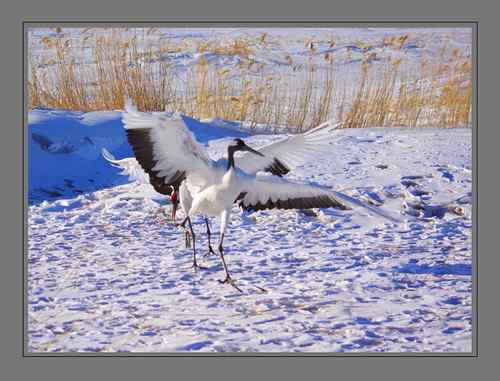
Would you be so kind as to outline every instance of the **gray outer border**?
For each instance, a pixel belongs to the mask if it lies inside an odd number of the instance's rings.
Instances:
[[[27,249],[28,245],[27,220],[27,209],[25,204],[24,227],[24,271],[23,275],[24,285],[24,313],[23,318],[24,334],[23,355],[37,357],[79,357],[83,356],[92,357],[192,357],[260,357],[264,356],[283,357],[389,357],[477,357],[477,285],[475,271],[473,271],[472,322],[473,326],[472,343],[472,351],[463,353],[447,352],[412,352],[394,353],[381,352],[327,353],[320,352],[312,353],[294,353],[290,352],[276,353],[259,352],[255,353],[184,353],[169,352],[128,353],[59,353],[29,352],[26,334],[28,329],[27,316],[26,290],[28,286],[27,275]],[[27,69],[26,54],[28,46],[27,29],[41,27],[87,27],[91,26],[108,27],[135,26],[176,27],[188,25],[194,27],[208,26],[219,27],[274,27],[278,25],[284,27],[344,27],[348,28],[357,26],[370,27],[391,27],[426,28],[431,26],[437,28],[471,28],[473,60],[473,73],[476,73],[477,23],[473,22],[443,22],[431,23],[425,22],[397,23],[382,22],[378,23],[368,22],[361,23],[353,22],[336,23],[332,22],[311,23],[306,21],[298,22],[243,22],[239,23],[229,22],[214,22],[208,23],[191,21],[162,23],[157,21],[148,23],[112,22],[95,23],[89,22],[53,22],[38,21],[34,22],[23,22],[24,60],[24,79],[28,76]],[[28,183],[28,171],[27,164],[28,158],[26,136],[23,136],[24,149],[24,185]],[[477,233],[473,230],[473,269],[477,270],[477,251],[474,242]],[[473,135],[473,177],[476,173],[476,152],[475,145],[476,141]],[[27,122],[26,103],[26,97],[24,97],[24,121],[23,132],[26,131]],[[473,111],[473,131],[477,131],[476,108],[474,104]],[[473,203],[473,224],[475,220],[476,207]],[[27,200],[27,185],[24,189],[25,200]],[[23,90],[27,94],[26,83]],[[477,81],[473,82],[477,85]]]
[[[231,0],[224,0],[202,4],[192,0],[186,0],[174,6],[159,0],[144,0],[130,4],[108,4],[98,0],[89,0],[69,5],[63,0],[46,1],[19,0],[2,9],[0,42],[4,53],[0,72],[2,88],[2,135],[0,157],[2,179],[2,210],[0,285],[2,308],[0,331],[2,353],[0,358],[2,374],[7,379],[83,379],[131,379],[161,377],[176,379],[212,379],[209,377],[248,379],[331,379],[335,375],[344,380],[375,379],[380,375],[387,379],[410,380],[435,379],[447,380],[490,379],[497,371],[499,333],[497,327],[498,309],[496,283],[499,261],[497,250],[498,204],[496,192],[498,185],[496,159],[488,156],[498,153],[499,130],[496,124],[498,113],[498,10],[493,2],[485,0],[467,1],[450,1],[422,0],[402,6],[398,0],[386,0],[363,5],[357,0],[348,0],[348,5],[323,3],[309,0],[301,5],[302,9],[294,4],[273,3],[269,0],[252,0],[235,9]],[[476,184],[476,195],[481,189],[481,204],[488,208],[479,209],[479,200],[475,199],[477,212],[481,209],[481,222],[476,218],[476,243],[481,256],[480,281],[482,285],[478,316],[480,324],[480,356],[475,358],[420,359],[364,358],[327,358],[254,358],[208,359],[164,358],[157,360],[146,358],[129,360],[97,358],[92,359],[22,358],[21,333],[22,302],[19,273],[22,268],[22,214],[19,210],[23,200],[22,181],[21,129],[22,115],[20,26],[22,20],[54,20],[54,14],[60,20],[77,20],[76,16],[89,20],[116,19],[152,20],[152,15],[166,15],[165,20],[183,19],[214,20],[244,19],[249,20],[266,20],[266,16],[278,19],[337,20],[348,21],[349,17],[362,21],[401,21],[446,19],[457,21],[480,21],[479,65],[481,69],[477,74],[481,90],[477,111],[482,123],[474,135],[479,148],[477,164],[476,181],[481,171],[481,188]]]

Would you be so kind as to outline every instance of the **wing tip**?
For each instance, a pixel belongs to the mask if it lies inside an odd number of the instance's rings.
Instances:
[[[406,218],[402,215],[389,210],[386,210],[367,203],[361,201],[350,196],[344,194],[340,192],[334,192],[335,197],[341,200],[352,210],[356,210],[361,208],[366,210],[374,214],[387,220],[396,225],[401,224],[408,222]]]
[[[154,115],[149,113],[145,113],[139,112],[137,106],[133,102],[131,98],[127,97],[124,103],[124,109],[122,112],[122,117],[123,129],[128,130],[147,129],[151,128],[156,119]]]

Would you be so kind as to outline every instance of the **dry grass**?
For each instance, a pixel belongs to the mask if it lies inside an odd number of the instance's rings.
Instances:
[[[472,86],[470,56],[461,56],[459,52],[454,51],[450,60],[451,64],[446,64],[441,59],[430,68],[425,60],[420,63],[420,72],[416,80],[414,74],[400,72],[401,60],[394,60],[376,68],[379,72],[370,76],[370,70],[375,70],[365,63],[361,66],[361,74],[351,106],[343,119],[345,127],[368,127],[372,126],[403,127],[423,127],[427,126],[452,127],[461,127],[470,125],[472,101]]]
[[[89,111],[96,110],[122,109],[124,97],[127,93],[142,110],[159,111],[178,111],[197,118],[218,118],[248,122],[251,127],[260,124],[283,126],[295,131],[305,130],[332,118],[342,123],[343,127],[398,126],[412,127],[429,126],[452,127],[470,125],[472,98],[471,58],[458,50],[450,50],[444,45],[439,56],[432,65],[423,57],[417,69],[405,69],[401,58],[383,61],[375,65],[369,63],[376,57],[362,41],[356,43],[365,53],[353,86],[347,85],[332,53],[319,55],[313,41],[305,41],[310,53],[306,64],[296,65],[290,56],[284,56],[285,65],[271,75],[265,64],[253,61],[257,49],[266,49],[269,39],[265,33],[253,39],[247,38],[198,42],[194,48],[189,42],[177,43],[165,38],[152,27],[132,36],[122,30],[111,30],[104,34],[93,34],[91,30],[84,31],[78,44],[61,34],[41,39],[48,54],[41,56],[29,51],[28,108],[43,107]],[[181,53],[189,48],[197,52],[200,58],[186,69],[178,71],[166,57],[171,53]],[[212,55],[239,56],[240,62],[236,68],[220,68],[206,60]],[[394,36],[383,41],[381,45],[401,49],[408,36]],[[82,57],[91,57],[91,62],[84,62]]]

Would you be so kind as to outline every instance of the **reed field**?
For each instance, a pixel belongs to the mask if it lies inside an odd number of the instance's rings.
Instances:
[[[169,38],[158,28],[126,29],[81,29],[76,33],[57,28],[30,40],[28,48],[28,106],[30,110],[38,107],[85,111],[122,109],[127,94],[141,110],[178,112],[200,119],[219,118],[225,120],[245,122],[251,128],[261,124],[302,132],[330,119],[340,122],[344,128],[371,127],[462,127],[470,125],[473,90],[470,48],[452,46],[444,39],[430,56],[425,47],[425,41],[419,41],[420,54],[416,55],[410,51],[412,34],[385,34],[377,40],[344,43],[333,35],[329,38],[295,38],[292,53],[276,46],[281,42],[264,32],[247,35],[230,35],[200,38]]]

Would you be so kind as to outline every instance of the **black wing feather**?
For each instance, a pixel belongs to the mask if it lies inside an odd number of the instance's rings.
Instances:
[[[239,202],[240,206],[245,210],[250,211],[255,211],[269,209],[301,209],[324,208],[330,208],[330,207],[346,211],[347,207],[331,196],[325,195],[319,195],[321,196],[292,198],[285,200],[278,200],[274,202],[270,200],[263,204],[259,202],[255,204],[245,204],[244,199]]]
[[[274,158],[273,162],[263,170],[266,172],[270,172],[274,175],[281,177],[285,175],[290,172],[290,169],[278,159]]]
[[[171,190],[170,186],[172,186],[176,189],[178,189],[181,183],[186,177],[185,172],[177,170],[175,173],[170,174],[167,176],[158,176],[159,171],[152,170],[158,162],[154,158],[153,151],[153,144],[150,137],[150,129],[126,129],[129,144],[132,146],[135,156],[137,160],[146,173],[148,173],[151,184],[158,193],[169,195],[171,194]]]

